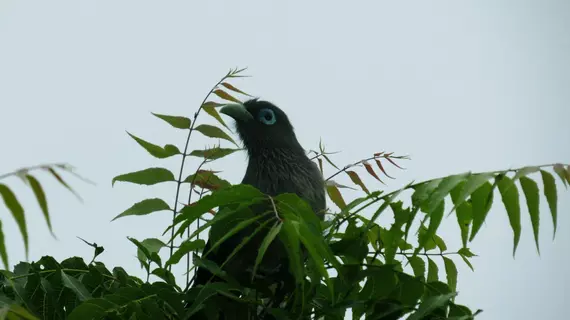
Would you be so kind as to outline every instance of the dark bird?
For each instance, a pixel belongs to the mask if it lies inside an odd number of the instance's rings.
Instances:
[[[235,119],[237,132],[248,154],[248,164],[242,184],[248,184],[271,196],[276,196],[283,193],[294,193],[307,202],[318,216],[322,219],[326,207],[325,190],[323,178],[317,166],[307,156],[297,139],[292,125],[287,116],[281,109],[269,102],[253,99],[241,104],[233,104],[225,106],[219,111]],[[277,237],[267,251],[259,270],[266,270],[267,275],[281,281],[281,292],[276,301],[278,305],[280,299],[294,289],[294,279],[288,269],[287,253],[280,240]],[[242,285],[251,285],[251,269],[254,265],[259,247],[265,236],[266,232],[252,238],[249,243],[224,265],[224,270]],[[243,238],[251,234],[253,229],[249,228],[231,237],[203,258],[221,265],[241,242]],[[193,286],[204,285],[210,281],[222,281],[204,268],[198,268]],[[251,208],[255,214],[265,213],[267,209],[255,207]],[[208,241],[202,253],[207,252],[212,244]],[[274,274],[268,271],[278,269]]]

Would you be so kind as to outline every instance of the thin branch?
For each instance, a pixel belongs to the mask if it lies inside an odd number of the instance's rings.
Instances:
[[[204,104],[216,88],[233,73],[230,71],[210,89],[209,93],[205,97],[200,105],[199,109],[195,114],[189,130],[184,149],[184,152],[182,153],[182,157],[179,175],[177,184],[175,200],[173,211],[172,224],[174,225],[174,221],[177,213],[178,207],[180,189],[182,182],[182,178],[185,161],[187,157],[189,142],[196,123],[197,118],[202,110]],[[171,237],[172,241],[170,245],[170,257],[172,257],[174,248],[174,228],[173,226],[171,233]],[[169,270],[173,267],[170,265]]]
[[[351,168],[368,161],[382,158],[389,159],[409,159],[409,157],[407,156],[391,156],[391,154],[386,154],[384,155],[380,154],[364,159],[360,160],[351,164],[347,165],[332,175],[328,177],[325,181],[327,181],[342,173]]]

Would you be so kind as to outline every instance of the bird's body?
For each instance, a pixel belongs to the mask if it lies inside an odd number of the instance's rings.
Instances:
[[[237,131],[248,153],[248,165],[242,183],[250,185],[270,196],[276,196],[285,193],[294,193],[306,201],[321,219],[326,206],[324,183],[322,176],[317,166],[309,159],[297,140],[292,127],[284,112],[269,102],[255,100],[251,100],[244,103],[243,107],[234,106],[221,111],[235,118]],[[248,285],[251,278],[251,269],[254,264],[259,247],[268,231],[264,230],[251,239],[249,243],[226,264],[224,270],[239,281],[241,285]],[[279,270],[274,274],[268,276],[281,277],[281,282],[293,282],[294,280],[289,272],[286,251],[279,239],[275,239],[267,251],[259,270]],[[251,226],[232,236],[204,258],[221,265],[241,242],[243,238],[251,235],[255,227]],[[193,286],[203,285],[210,281],[220,281],[204,268],[199,268]],[[253,208],[254,214],[261,214],[269,209],[267,204]],[[208,241],[204,252],[208,251],[211,245]],[[293,283],[286,283],[289,287]]]

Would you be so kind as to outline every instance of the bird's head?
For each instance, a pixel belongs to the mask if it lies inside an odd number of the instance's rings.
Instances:
[[[250,155],[254,155],[258,151],[262,152],[268,149],[284,149],[293,152],[297,152],[302,149],[298,142],[292,126],[286,114],[279,108],[270,102],[253,99],[241,104],[230,104],[221,108],[220,112],[232,117],[236,123],[236,129],[239,135]]]

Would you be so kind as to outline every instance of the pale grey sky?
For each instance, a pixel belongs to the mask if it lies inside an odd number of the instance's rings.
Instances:
[[[172,204],[175,184],[146,187],[120,183],[111,189],[111,179],[116,175],[155,166],[178,170],[179,158],[160,160],[150,157],[126,134],[125,130],[157,144],[182,144],[186,135],[155,118],[149,112],[191,116],[210,87],[231,67],[248,67],[251,78],[233,82],[245,91],[276,103],[288,113],[304,148],[316,148],[321,136],[329,150],[343,150],[334,158],[342,165],[383,150],[412,155],[405,171],[390,170],[398,179],[389,183],[390,190],[407,183],[469,170],[482,171],[556,162],[570,162],[570,107],[570,2],[566,1],[279,1],[0,1],[0,133],[2,144],[1,173],[34,164],[65,161],[74,165],[98,186],[92,186],[67,178],[86,200],[82,205],[45,174],[37,176],[46,187],[57,241],[51,237],[31,193],[16,179],[7,180],[25,205],[31,236],[30,260],[36,260],[46,253],[60,259],[79,254],[88,259],[87,248],[76,236],[98,243],[107,249],[100,259],[110,267],[121,265],[131,273],[143,276],[135,257],[136,250],[125,236],[141,239],[159,236],[171,217],[166,211],[141,218],[110,219],[136,202],[149,197],[161,197]],[[570,194],[559,184],[559,234],[552,242],[552,223],[546,210],[541,219],[541,258],[536,254],[526,207],[523,201],[523,234],[516,259],[512,258],[512,235],[506,214],[499,201],[471,248],[479,257],[474,260],[475,274],[458,259],[460,302],[485,311],[479,319],[560,319],[570,301],[563,293],[570,285],[568,271],[570,244]],[[0,209],[12,264],[25,258],[21,238],[6,209]],[[244,154],[236,154],[213,165],[229,180],[238,184],[245,170]],[[461,247],[454,218],[446,220],[440,232],[451,250]],[[191,148],[202,148],[207,141],[196,134]]]

